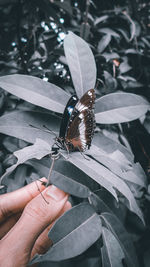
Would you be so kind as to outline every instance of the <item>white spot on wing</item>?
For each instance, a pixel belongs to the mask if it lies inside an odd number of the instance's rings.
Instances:
[[[88,107],[84,105],[79,102],[79,103],[76,104],[75,108],[80,112],[84,110],[88,109]]]
[[[88,91],[88,95],[92,97],[92,92],[90,91]]]
[[[86,141],[85,132],[86,130],[84,120],[84,115],[81,113],[79,116],[81,120],[80,125],[79,123],[79,128],[80,138],[83,151],[86,147]]]

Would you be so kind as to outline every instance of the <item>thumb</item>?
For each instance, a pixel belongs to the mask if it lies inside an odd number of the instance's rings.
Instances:
[[[40,194],[28,203],[24,210],[22,215],[19,220],[11,230],[7,234],[4,238],[4,241],[2,238],[3,248],[6,244],[8,250],[12,251],[12,254],[15,255],[15,260],[22,255],[26,255],[25,260],[27,263],[30,257],[30,254],[35,242],[38,237],[50,223],[52,223],[58,215],[64,206],[68,199],[68,195],[64,192],[53,185],[52,185],[42,191],[43,197],[44,195],[45,201]]]

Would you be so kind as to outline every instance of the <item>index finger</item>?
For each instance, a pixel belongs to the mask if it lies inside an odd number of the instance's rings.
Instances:
[[[3,194],[5,195],[0,195],[0,223],[2,222],[10,216],[22,210],[27,204],[30,201],[41,192],[45,189],[45,187],[44,182],[48,182],[47,181],[46,177],[36,181],[15,191],[9,193]]]

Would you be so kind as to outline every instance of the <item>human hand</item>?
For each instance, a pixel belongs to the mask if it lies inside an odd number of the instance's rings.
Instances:
[[[52,241],[48,237],[48,233],[54,222],[57,218],[67,210],[71,208],[71,204],[67,201],[69,195],[64,192],[56,187],[52,185],[46,188],[40,181],[36,181],[24,187],[13,192],[2,195],[0,195],[0,262],[0,266],[7,267],[26,267],[29,261],[36,253],[41,254],[45,253],[52,244]],[[45,178],[40,179],[44,182],[46,182]],[[40,191],[45,199],[45,200],[41,197]]]

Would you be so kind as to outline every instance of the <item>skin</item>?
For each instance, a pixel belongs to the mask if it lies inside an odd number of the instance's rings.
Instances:
[[[29,261],[36,253],[41,254],[45,253],[49,248],[52,244],[52,242],[47,235],[49,231],[56,219],[60,216],[66,211],[71,208],[71,204],[68,201],[68,194],[64,192],[56,187],[52,185],[46,188],[39,180],[30,184],[20,189],[10,193],[4,194],[0,196],[0,266],[11,267],[26,267]],[[46,178],[42,178],[42,182],[47,182]],[[39,266],[35,264],[31,266]],[[42,197],[40,192],[42,192],[43,197]]]

